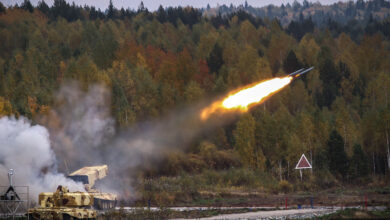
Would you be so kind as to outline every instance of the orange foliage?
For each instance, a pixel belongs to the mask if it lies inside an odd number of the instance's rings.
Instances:
[[[119,48],[116,53],[116,58],[119,60],[126,60],[133,63],[134,62],[137,60],[137,54],[139,53],[144,54],[141,52],[142,48],[142,47],[137,44],[136,42],[132,41],[126,41],[121,45],[120,44]]]
[[[165,59],[166,53],[159,48],[156,48],[152,46],[148,46],[146,49],[146,61],[148,66],[151,70],[151,74],[154,78],[158,71],[161,64],[164,59]]]
[[[214,83],[214,76],[210,74],[208,66],[206,61],[204,60],[199,60],[198,63],[198,67],[199,71],[198,72],[194,77],[194,79],[202,88],[207,89],[211,89]]]
[[[47,17],[38,10],[34,10],[34,14],[27,11],[20,9],[14,8],[10,8],[6,11],[8,12],[2,16],[0,16],[0,22],[4,23],[5,25],[9,25],[14,23],[18,23],[28,21],[34,21],[34,23],[41,27],[43,27],[47,22]]]

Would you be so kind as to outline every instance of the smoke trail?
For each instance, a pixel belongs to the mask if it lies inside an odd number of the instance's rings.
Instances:
[[[111,143],[110,148],[104,153],[106,161],[112,169],[111,175],[116,179],[121,181],[104,182],[111,188],[117,188],[126,191],[133,190],[129,187],[137,181],[137,175],[143,170],[157,167],[164,158],[173,151],[185,150],[199,133],[205,128],[199,120],[197,108],[187,109],[188,110],[177,111],[166,117],[156,120],[144,123],[136,128],[126,130],[117,134]],[[134,192],[130,192],[130,199],[134,199]]]
[[[31,194],[33,200],[37,200],[39,192],[48,192],[55,191],[56,187],[61,184],[66,185],[72,190],[76,190],[83,191],[83,185],[66,178],[64,175],[57,172],[55,156],[50,146],[49,133],[45,127],[38,125],[32,126],[28,120],[22,117],[18,119],[10,117],[1,117],[0,122],[0,185],[8,186],[7,172],[11,168],[15,170],[14,181],[14,185],[29,185]]]

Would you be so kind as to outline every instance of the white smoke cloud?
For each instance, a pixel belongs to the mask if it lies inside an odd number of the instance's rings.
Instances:
[[[56,107],[56,112],[61,116],[61,120],[63,124],[64,132],[70,137],[75,146],[81,146],[90,148],[90,150],[100,146],[110,134],[113,134],[114,130],[114,121],[111,117],[110,112],[110,92],[105,86],[97,84],[90,86],[87,92],[82,92],[77,83],[73,82],[62,86],[57,96],[57,102],[62,104]]]
[[[9,169],[14,169],[14,185],[21,186],[30,186],[30,199],[37,200],[39,192],[51,192],[55,191],[57,186],[62,184],[67,186],[72,190],[84,191],[83,185],[66,178],[63,174],[57,172],[56,167],[56,159],[50,145],[49,134],[45,127],[38,125],[31,125],[30,121],[23,117],[16,119],[12,117],[2,117],[0,120],[0,185],[5,186],[9,184],[7,176]]]
[[[110,102],[111,95],[109,91],[105,86],[98,84],[90,86],[87,91],[83,91],[77,82],[69,82],[62,86],[56,95],[55,107],[52,109],[51,114],[41,121],[48,129],[51,136],[52,146],[59,163],[59,170],[66,172],[71,172],[85,166],[100,165],[102,162],[101,150],[115,133],[114,122],[111,116],[110,106]],[[55,121],[58,123],[51,123]]]

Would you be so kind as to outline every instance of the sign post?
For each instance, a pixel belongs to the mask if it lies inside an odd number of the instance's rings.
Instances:
[[[307,159],[303,153],[297,164],[295,168],[295,169],[299,169],[300,173],[301,180],[302,182],[302,169],[312,169],[312,166],[311,165]]]

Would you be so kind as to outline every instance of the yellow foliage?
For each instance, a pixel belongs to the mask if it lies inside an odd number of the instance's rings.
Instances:
[[[144,56],[143,57],[141,53],[137,53],[137,66],[145,69],[148,69],[148,67],[145,59]]]
[[[291,184],[287,181],[285,180],[283,180],[279,182],[278,187],[279,191],[284,192],[282,193],[287,193],[293,190],[291,189],[293,188]]]
[[[33,117],[34,117],[37,112],[37,111],[39,107],[39,105],[37,103],[36,97],[32,97],[28,96],[28,103],[29,109]]]
[[[39,113],[40,115],[44,115],[48,114],[50,110],[50,106],[45,105],[41,105],[40,108]]]
[[[320,49],[320,48],[315,41],[313,37],[309,35],[305,35],[301,40],[297,49],[296,54],[300,61],[309,65],[314,65],[316,64],[317,54],[319,53]]]
[[[12,113],[12,106],[10,102],[4,98],[0,96],[0,116],[9,115]]]

